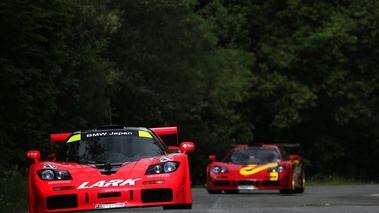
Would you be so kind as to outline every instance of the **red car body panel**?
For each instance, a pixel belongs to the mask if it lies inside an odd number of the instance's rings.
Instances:
[[[239,145],[232,149],[221,162],[215,162],[215,156],[210,156],[211,163],[207,166],[207,184],[206,188],[209,193],[221,193],[221,189],[227,192],[237,192],[240,190],[279,190],[282,192],[303,192],[305,185],[304,174],[304,170],[301,157],[296,155],[291,155],[290,160],[284,161],[278,146],[272,145],[261,144],[259,145]],[[277,152],[278,156],[277,160],[273,162],[269,162],[261,164],[236,164],[231,162],[227,162],[227,159],[234,150],[243,149],[247,149],[250,147],[259,147],[263,149],[269,149]],[[226,168],[227,172],[223,173],[219,172],[215,173],[211,167]],[[279,167],[285,168],[284,171],[279,172],[272,169],[278,168]],[[270,168],[273,172],[269,172]]]
[[[27,153],[27,158],[36,162],[30,166],[29,175],[29,203],[30,213],[43,212],[79,211],[86,210],[131,207],[157,206],[185,208],[191,208],[192,203],[191,184],[189,172],[188,157],[185,152],[194,151],[194,145],[190,142],[183,142],[182,145],[191,145],[193,148],[182,149],[182,153],[171,153],[159,156],[146,158],[137,161],[129,162],[123,162],[117,172],[110,174],[104,174],[93,164],[87,164],[71,163],[48,161],[38,161],[40,157],[38,151],[34,150]],[[43,180],[37,175],[37,171],[48,170],[46,169],[58,171],[64,170],[69,172],[72,180]],[[164,163],[166,162],[179,162],[177,170],[169,173],[147,174],[147,168],[152,165]],[[64,133],[66,134],[52,136],[52,140],[65,139],[72,133]]]

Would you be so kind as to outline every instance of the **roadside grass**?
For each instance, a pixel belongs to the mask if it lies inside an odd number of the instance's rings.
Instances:
[[[15,213],[20,213],[25,212],[28,208],[28,176],[17,171],[13,171],[11,175],[6,178],[0,179],[0,204],[1,208],[0,212]]]
[[[336,175],[320,176],[316,175],[305,179],[307,180],[306,181],[306,186],[328,185],[350,185],[369,184],[376,184],[379,182],[369,181],[359,180],[352,178],[341,177]]]

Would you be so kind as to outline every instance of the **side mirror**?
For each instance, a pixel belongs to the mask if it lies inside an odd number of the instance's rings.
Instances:
[[[210,160],[213,162],[217,161],[216,160],[216,155],[210,155],[209,157],[209,161]]]
[[[30,150],[32,151],[27,151],[26,156],[27,160],[32,160],[30,161],[38,162],[40,160],[41,156],[39,151],[37,150]]]
[[[299,156],[297,155],[290,155],[289,158],[290,161],[301,160],[303,159]]]
[[[180,149],[183,154],[186,154],[187,152],[191,152],[195,151],[195,147],[194,143],[190,142],[184,142],[180,144]]]

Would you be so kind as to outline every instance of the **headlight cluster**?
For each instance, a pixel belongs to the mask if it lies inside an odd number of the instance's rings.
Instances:
[[[72,178],[70,174],[67,170],[53,170],[48,169],[44,170],[41,170],[37,171],[38,176],[43,180],[72,180]]]
[[[216,166],[211,168],[212,172],[217,173],[228,173],[228,169],[226,167],[222,167]]]
[[[284,166],[277,166],[279,167],[275,167],[269,168],[267,172],[269,173],[274,172],[282,172],[287,168]]]
[[[151,165],[149,166],[146,172],[146,175],[153,174],[168,173],[176,171],[179,166],[180,163],[178,162],[169,161],[171,162],[167,162]]]

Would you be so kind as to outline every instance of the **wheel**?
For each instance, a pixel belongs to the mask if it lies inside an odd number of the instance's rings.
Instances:
[[[209,194],[219,194],[223,191],[220,190],[207,190]]]
[[[305,189],[305,173],[303,168],[302,173],[302,175],[300,179],[300,188],[295,189],[295,191],[293,192],[298,193],[303,193]]]
[[[224,190],[226,194],[235,194],[239,193],[239,190]]]
[[[192,209],[192,203],[188,204],[175,204],[163,206],[163,210],[178,209]]]

